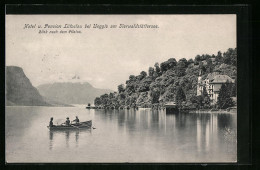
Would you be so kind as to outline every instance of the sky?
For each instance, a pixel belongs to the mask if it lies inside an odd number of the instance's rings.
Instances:
[[[196,55],[209,54],[215,54],[219,51],[223,52],[230,48],[236,48],[236,15],[6,15],[6,65],[22,67],[26,75],[34,86],[48,83],[61,82],[87,82],[97,88],[116,90],[118,85],[124,83],[128,79],[129,75],[137,75],[142,71],[146,71],[157,62],[160,63],[174,57],[177,61],[182,58],[190,59],[194,59]],[[87,24],[105,24],[109,25],[130,24],[141,24],[158,25],[159,28],[139,29],[133,29],[107,28],[109,29],[86,28],[72,29],[81,31],[81,33],[67,34],[55,33],[57,34],[39,34],[39,28],[24,29],[25,24],[33,24],[45,26],[45,24],[54,25],[76,24],[84,26]],[[46,31],[60,31],[62,29],[52,28]]]

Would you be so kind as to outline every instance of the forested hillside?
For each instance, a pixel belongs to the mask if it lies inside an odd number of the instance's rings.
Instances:
[[[198,55],[193,59],[186,60],[188,59],[183,58],[178,61],[174,58],[171,58],[164,62],[160,63],[155,63],[154,67],[149,67],[147,71],[141,71],[139,75],[130,75],[128,80],[126,80],[125,84],[118,85],[118,92],[100,95],[102,96],[95,98],[95,105],[106,108],[135,107],[149,107],[161,105],[162,107],[166,102],[173,101],[178,102],[188,106],[195,105],[195,108],[199,103],[205,103],[205,102],[197,100],[204,100],[204,97],[201,99],[196,95],[197,83],[200,69],[202,72],[202,79],[205,79],[208,73],[217,72],[220,74],[227,75],[235,79],[237,75],[237,50],[230,48],[225,52],[223,53],[219,51],[217,55],[207,55],[209,54]],[[235,89],[235,86],[230,87]]]

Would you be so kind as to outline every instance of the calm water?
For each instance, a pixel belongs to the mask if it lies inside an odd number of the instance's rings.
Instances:
[[[6,161],[9,162],[232,162],[236,161],[236,135],[237,119],[236,114],[196,114],[192,113],[174,114],[166,114],[165,111],[152,111],[148,109],[139,109],[139,111],[126,110],[116,111],[92,110],[88,110],[83,107],[6,107]],[[54,117],[54,124],[63,122],[68,115],[72,121],[77,115],[81,121],[92,119],[95,129],[90,130],[50,131],[47,127],[50,117]]]

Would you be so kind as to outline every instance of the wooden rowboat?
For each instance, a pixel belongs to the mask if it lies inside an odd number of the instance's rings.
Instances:
[[[91,128],[92,126],[92,120],[88,120],[90,121],[81,122],[78,124],[71,124],[70,126],[62,125],[57,125],[50,127],[51,126],[47,126],[48,129],[53,130],[71,130],[69,129],[73,130],[80,129],[84,129]]]

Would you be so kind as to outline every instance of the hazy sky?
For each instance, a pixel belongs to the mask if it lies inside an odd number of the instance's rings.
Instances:
[[[223,52],[230,48],[236,48],[236,15],[6,15],[6,66],[13,65],[22,67],[25,73],[35,87],[43,83],[63,82],[88,82],[98,88],[105,88],[116,90],[118,85],[125,82],[131,74],[138,75],[142,70],[147,71],[149,66],[154,66],[155,62],[162,62],[174,57],[177,61],[181,58],[194,58],[198,54],[216,54],[219,50]],[[80,29],[82,34],[38,34],[39,29],[23,29],[25,24],[39,24],[43,25],[48,24],[79,24],[84,26],[86,24],[124,24],[145,24],[158,25],[159,29]],[[80,79],[72,79],[76,75]]]

